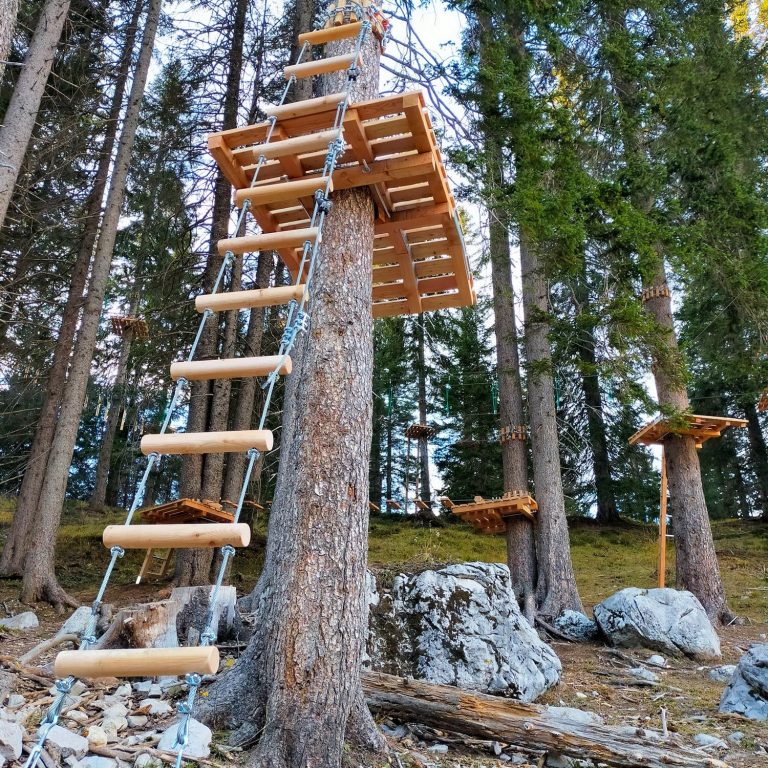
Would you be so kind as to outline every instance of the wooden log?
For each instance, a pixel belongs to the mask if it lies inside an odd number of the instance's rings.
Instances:
[[[273,203],[290,201],[314,195],[316,191],[325,189],[328,180],[320,176],[314,177],[282,182],[266,184],[244,189],[238,189],[235,193],[235,202],[238,207],[242,206],[245,200],[249,200],[254,207]],[[331,183],[328,192],[333,192],[333,184]]]
[[[270,375],[279,365],[279,374],[284,375],[290,374],[292,369],[292,362],[290,356],[259,356],[253,357],[188,361],[172,363],[170,367],[171,378],[175,380],[182,378],[193,381],[202,380],[240,378],[246,378]]]
[[[340,136],[340,129],[329,129],[327,130],[275,141],[254,146],[251,150],[253,154],[253,162],[257,163],[262,155],[267,159],[277,159],[282,157],[306,154],[322,150],[327,150],[330,143]]]
[[[349,53],[336,56],[309,61],[284,67],[284,74],[286,81],[293,76],[300,79],[342,70],[347,69],[356,61],[358,67],[362,66],[362,59],[359,53],[356,60],[354,53]]]
[[[273,446],[273,433],[269,430],[243,430],[200,433],[190,433],[145,435],[141,441],[141,451],[145,455],[155,452],[160,454],[179,455],[232,452],[246,451],[252,447],[262,452],[271,450]]]
[[[549,711],[546,707],[523,703],[484,694],[470,693],[451,686],[439,685],[377,673],[363,674],[363,687],[370,708],[377,712],[385,712],[426,725],[487,740],[495,740],[580,759],[591,759],[595,763],[628,768],[669,768],[675,766],[694,768],[728,768],[726,763],[670,741],[645,740],[640,736],[612,726],[568,720]]]
[[[98,638],[97,643],[91,650],[98,650],[122,648],[174,648],[179,646],[176,628],[178,614],[181,607],[178,603],[168,600],[162,600],[120,610],[102,636]]]
[[[317,227],[304,228],[230,238],[219,240],[216,247],[222,256],[228,251],[237,254],[267,250],[296,247],[302,247],[306,240],[314,244],[320,231]]]
[[[273,116],[280,120],[292,119],[305,116],[333,110],[346,98],[346,94],[342,92],[282,105],[268,106],[264,108],[265,114],[269,117]]]
[[[272,306],[288,303],[292,300],[300,301],[305,291],[305,285],[281,286],[243,291],[235,291],[198,296],[195,300],[195,307],[199,313],[209,308],[214,312]]]
[[[249,545],[251,533],[250,527],[244,523],[188,523],[184,524],[123,525],[108,525],[103,531],[103,543],[105,547],[120,546],[126,549],[174,548],[191,548],[218,547],[226,545],[245,547]]]
[[[216,647],[154,648],[103,650],[65,651],[58,654],[54,665],[56,677],[65,678],[71,675],[79,678],[92,679],[106,677],[144,677],[180,675],[192,672],[203,674],[214,674],[218,671],[219,653]]]
[[[299,45],[303,45],[307,43],[314,46],[321,45],[329,42],[356,37],[359,33],[362,27],[362,22],[356,22],[328,28],[321,29],[303,33],[298,36],[298,41]]]

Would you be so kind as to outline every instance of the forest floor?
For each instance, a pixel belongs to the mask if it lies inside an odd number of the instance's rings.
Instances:
[[[650,668],[662,678],[656,685],[640,686],[621,672],[626,667],[642,665],[651,653],[640,650],[617,652],[602,645],[581,645],[555,641],[551,642],[563,665],[562,683],[545,694],[538,703],[571,706],[599,713],[607,723],[660,729],[660,707],[666,708],[670,730],[689,737],[701,732],[725,738],[736,730],[744,734],[741,744],[725,753],[703,752],[702,756],[719,756],[735,768],[768,767],[768,731],[764,725],[716,712],[723,684],[711,681],[706,673],[712,668],[687,659],[669,658],[667,669]],[[768,640],[768,525],[754,521],[714,521],[713,532],[730,606],[748,622],[720,629],[724,664],[736,663],[749,644]],[[587,611],[610,594],[626,586],[655,587],[655,528],[637,524],[603,527],[585,519],[571,521],[572,552],[579,588]],[[374,571],[410,571],[456,562],[475,560],[495,562],[505,561],[504,537],[485,537],[462,525],[452,524],[439,528],[418,527],[403,518],[377,517],[371,519],[369,561]],[[122,520],[118,511],[96,516],[73,504],[65,513],[57,553],[58,572],[63,586],[84,603],[91,602],[109,556],[100,541],[104,525]],[[392,745],[403,750],[404,765],[469,766],[499,765],[491,744],[458,740],[417,727]],[[107,600],[121,606],[149,601],[168,594],[169,585],[152,580],[137,587],[134,583],[144,552],[128,552],[114,576]],[[267,521],[255,519],[251,547],[236,558],[232,573],[233,582],[243,594],[253,587],[263,561]],[[37,630],[2,637],[2,654],[18,655],[55,632],[63,620],[48,607],[36,606],[41,625]],[[17,600],[19,581],[0,581],[0,603],[12,614],[22,609]],[[0,547],[4,540],[12,510],[11,503],[0,499]],[[430,752],[435,743],[449,744],[448,755]],[[667,582],[674,582],[674,554],[671,550]]]

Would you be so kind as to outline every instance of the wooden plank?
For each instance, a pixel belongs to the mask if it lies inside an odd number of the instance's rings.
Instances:
[[[366,138],[371,141],[388,137],[394,137],[403,134],[411,133],[408,121],[406,117],[402,115],[395,116],[366,121],[364,124],[364,130]]]
[[[372,274],[373,276],[373,284],[382,283],[388,283],[402,278],[401,267],[398,265],[374,269]]]
[[[120,546],[126,549],[210,548],[228,545],[245,548],[249,544],[251,535],[250,527],[244,523],[181,523],[183,524],[109,525],[105,527],[102,540],[105,547]]]
[[[391,299],[408,298],[408,290],[403,282],[397,282],[378,285],[373,287],[372,292],[373,301],[377,301]]]
[[[144,435],[141,441],[141,450],[144,456],[154,452],[165,455],[181,455],[230,452],[243,452],[253,448],[262,452],[271,450],[273,446],[273,436],[271,430],[242,430],[200,433],[184,433]]]
[[[336,56],[308,61],[284,67],[284,76],[287,81],[292,77],[299,79],[310,77],[348,69],[354,64],[361,68],[362,64],[362,57],[359,53],[356,59],[355,52]]]
[[[423,154],[372,162],[367,173],[362,166],[350,168],[340,168],[333,173],[333,185],[336,190],[359,187],[407,178],[424,173],[425,169],[430,169],[434,167],[434,158],[428,154]]]
[[[453,274],[453,260],[449,257],[442,257],[421,261],[415,262],[414,266],[417,278],[421,279],[440,275]]]
[[[261,356],[206,360],[199,360],[175,362],[171,364],[170,369],[171,378],[175,380],[182,378],[191,381],[214,380],[236,378],[247,378],[263,376],[267,376],[277,369],[280,375],[287,375],[291,373],[292,363],[290,356],[275,356]]]
[[[298,37],[298,42],[300,46],[306,43],[313,46],[323,45],[329,42],[356,37],[362,28],[362,22],[356,22],[302,33]]]
[[[413,258],[420,259],[432,256],[442,256],[448,253],[451,248],[451,244],[448,239],[441,239],[412,245],[410,250]]]
[[[208,149],[222,172],[232,186],[237,189],[248,185],[249,181],[244,172],[233,156],[232,152],[219,135],[209,136],[208,143]]]
[[[374,318],[379,318],[397,316],[405,314],[408,314],[408,303],[405,299],[400,301],[396,301],[377,303],[372,304],[372,314]]]

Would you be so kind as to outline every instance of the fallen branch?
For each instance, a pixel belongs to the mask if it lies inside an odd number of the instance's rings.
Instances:
[[[54,677],[53,673],[50,675],[41,668],[31,668],[18,662],[15,658],[8,656],[0,656],[0,664],[1,664],[22,675],[26,678],[34,681],[45,687],[49,687]]]
[[[169,764],[175,764],[177,756],[175,752],[157,749],[145,744],[144,745],[126,746],[124,745],[114,748],[90,746],[89,751],[100,756],[109,757],[118,760],[125,760],[134,757],[138,754],[145,753],[153,757]],[[213,768],[225,768],[224,764],[198,757],[193,759],[195,763]]]
[[[77,635],[72,633],[68,633],[59,636],[55,636],[39,644],[18,659],[21,664],[27,664],[46,652],[67,642],[77,643],[79,639]]]
[[[431,684],[379,673],[370,673],[363,676],[363,686],[369,706],[375,711],[388,713],[427,725],[484,739],[501,741],[581,759],[589,758],[598,763],[625,768],[669,768],[673,766],[688,768],[729,768],[725,763],[669,741],[662,743],[645,740],[635,733],[628,733],[611,726],[573,721],[554,714],[545,707],[527,704],[483,694],[471,693],[449,686]]]

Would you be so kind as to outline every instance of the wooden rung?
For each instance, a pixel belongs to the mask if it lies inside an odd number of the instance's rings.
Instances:
[[[273,203],[294,200],[304,197],[314,195],[317,190],[325,190],[327,179],[320,176],[309,178],[267,184],[255,187],[240,189],[235,192],[235,203],[239,208],[245,200],[250,200],[252,206],[261,206]],[[329,192],[333,192],[333,185],[331,181]]]
[[[355,62],[355,53],[349,53],[327,58],[318,59],[284,67],[284,75],[286,80],[293,76],[297,78],[304,78],[347,69]],[[362,65],[362,58],[358,53],[357,62],[358,67]]]
[[[356,37],[359,33],[362,27],[362,22],[358,22],[306,32],[299,35],[298,39],[299,45],[303,45],[307,43],[311,45],[322,45],[329,42]]]
[[[200,433],[182,433],[145,435],[141,441],[141,451],[145,455],[155,452],[161,454],[178,455],[235,452],[239,452],[254,448],[262,452],[271,450],[273,446],[273,433],[269,430],[242,430]]]
[[[314,244],[319,235],[319,229],[315,227],[298,229],[223,239],[218,241],[217,248],[222,256],[229,250],[234,254],[240,254],[265,250],[300,247],[307,241]]]
[[[142,549],[205,548],[225,546],[246,547],[250,543],[251,529],[246,523],[198,523],[191,524],[109,525],[103,531],[103,543],[105,547],[119,546],[128,549]]]
[[[291,138],[273,141],[269,143],[257,145],[252,148],[254,163],[258,163],[259,159],[262,155],[268,160],[289,156],[306,154],[327,149],[330,143],[340,136],[340,129],[330,129],[323,131],[302,135]]]
[[[337,93],[292,103],[272,106],[268,106],[264,108],[265,114],[269,117],[275,117],[279,120],[283,120],[315,114],[336,108],[346,97],[346,93]]]
[[[195,307],[199,313],[209,309],[215,312],[258,307],[274,306],[287,303],[293,300],[300,301],[305,292],[305,285],[282,286],[244,291],[227,292],[198,296],[195,300]]]
[[[268,375],[279,366],[279,374],[284,375],[290,374],[292,369],[292,362],[290,356],[265,356],[223,359],[176,362],[171,364],[170,371],[172,380],[183,378],[192,381],[201,380],[240,378],[247,378]]]
[[[56,676],[61,679],[71,676],[88,679],[108,677],[146,677],[183,675],[189,673],[214,674],[218,671],[219,661],[219,650],[214,646],[202,647],[118,649],[112,650],[86,650],[62,651],[57,655],[54,666]]]

